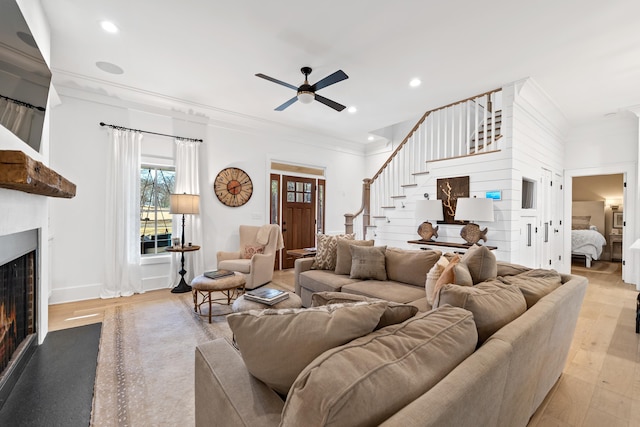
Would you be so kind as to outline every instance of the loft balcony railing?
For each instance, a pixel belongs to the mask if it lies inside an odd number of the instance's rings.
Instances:
[[[363,179],[362,205],[357,212],[345,214],[345,233],[356,233],[358,238],[365,238],[372,219],[381,219],[386,217],[385,212],[396,208],[396,204],[404,199],[406,190],[418,185],[417,180],[419,176],[427,174],[426,166],[428,162],[482,154],[499,150],[499,141],[502,136],[502,89],[497,89],[426,112],[420,119],[372,178]]]

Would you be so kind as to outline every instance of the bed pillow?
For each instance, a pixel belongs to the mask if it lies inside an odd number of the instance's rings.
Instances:
[[[572,229],[575,230],[587,230],[589,229],[591,216],[572,216]]]
[[[277,309],[255,310],[230,314],[227,319],[242,357],[249,372],[280,394],[286,395],[299,373],[318,356],[326,351],[372,332],[378,323],[387,306],[387,301],[359,302],[351,304],[337,304],[305,309]]]

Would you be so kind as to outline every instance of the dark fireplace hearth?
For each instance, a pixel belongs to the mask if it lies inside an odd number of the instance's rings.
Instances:
[[[7,241],[5,237],[0,238],[0,242],[5,245],[0,256],[0,384],[0,408],[2,406],[34,350],[37,343],[36,334],[36,296],[37,278],[36,274],[37,256],[37,249],[31,245],[30,241],[34,240],[37,247],[37,231],[18,234],[19,242]],[[11,254],[7,260],[7,242],[18,253],[23,253],[25,248],[29,248],[27,252],[11,259]],[[12,235],[13,240],[17,239]]]

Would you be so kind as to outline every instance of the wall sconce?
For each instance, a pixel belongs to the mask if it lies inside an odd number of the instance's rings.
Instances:
[[[430,241],[435,236],[437,239],[439,227],[438,226],[434,227],[428,220],[440,221],[444,219],[442,205],[442,201],[438,199],[434,200],[430,200],[420,200],[416,201],[415,217],[419,220],[426,220],[419,227],[417,232],[423,240]]]
[[[494,220],[493,200],[484,198],[458,198],[454,220],[471,221],[461,229],[460,235],[469,245],[477,244],[480,240],[487,241],[486,235],[489,228],[481,230],[479,226],[472,221],[493,222]]]

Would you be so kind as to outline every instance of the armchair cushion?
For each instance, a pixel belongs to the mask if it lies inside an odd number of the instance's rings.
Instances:
[[[247,274],[251,273],[251,259],[232,259],[228,260],[220,261],[217,265],[219,269],[224,269],[228,270],[235,271]]]

